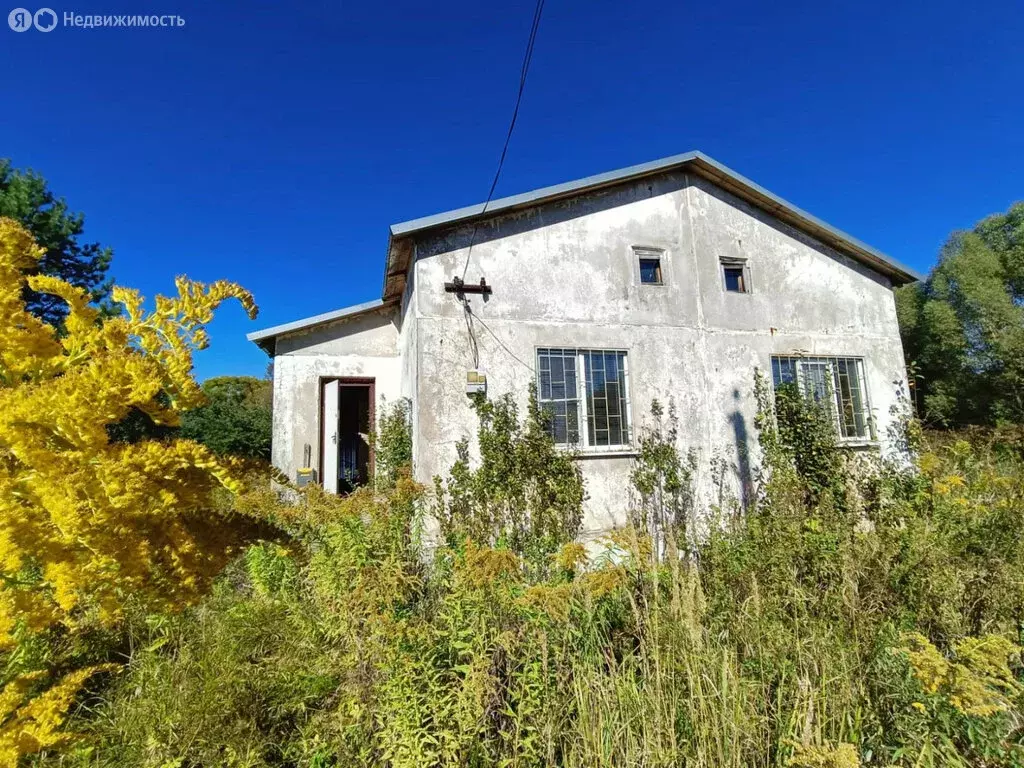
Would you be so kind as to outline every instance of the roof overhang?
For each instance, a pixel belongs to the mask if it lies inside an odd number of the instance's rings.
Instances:
[[[395,302],[379,299],[321,314],[247,334],[247,339],[255,343],[273,358],[277,338],[289,334],[308,331],[316,327],[370,313],[395,304]]]
[[[404,290],[407,272],[412,260],[414,239],[427,233],[465,225],[620,184],[652,175],[677,170],[686,170],[706,179],[739,198],[879,272],[898,285],[914,282],[923,278],[916,271],[788,202],[704,154],[694,151],[516,195],[392,225],[390,231],[382,296],[385,301],[398,299]]]
[[[661,173],[682,170],[705,179],[738,198],[786,223],[885,276],[896,286],[924,279],[918,272],[790,203],[704,154],[694,151],[504,198],[391,225],[387,251],[382,298],[248,334],[248,338],[273,357],[276,339],[281,336],[374,311],[397,303],[404,292],[408,270],[414,257],[414,243],[421,236],[490,219]]]

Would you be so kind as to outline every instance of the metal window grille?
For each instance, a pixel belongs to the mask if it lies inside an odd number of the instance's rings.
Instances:
[[[773,383],[776,389],[784,384],[795,383],[803,395],[825,405],[834,417],[838,434],[841,439],[874,439],[873,426],[870,416],[870,407],[866,388],[863,362],[862,358],[846,357],[823,357],[771,356]]]
[[[579,402],[577,382],[577,352],[573,349],[543,349],[538,351],[538,397],[541,407],[548,411],[549,427],[553,439],[557,444],[568,445],[576,445],[580,443],[579,421]]]
[[[622,448],[630,445],[631,410],[628,395],[628,373],[627,352],[618,350],[538,349],[538,397],[541,407],[547,411],[552,438],[560,445],[599,448]]]

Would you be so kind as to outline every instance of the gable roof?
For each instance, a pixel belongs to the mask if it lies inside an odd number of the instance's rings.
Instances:
[[[692,172],[741,199],[889,278],[896,286],[923,279],[918,272],[779,197],[701,152],[693,151],[519,194],[391,225],[385,264],[384,282],[381,299],[292,322],[248,334],[247,338],[272,355],[277,337],[368,312],[396,303],[404,291],[407,272],[411,261],[415,239],[424,234],[480,221],[653,175],[678,170]]]
[[[674,170],[691,171],[754,206],[881,273],[897,284],[905,284],[922,279],[920,274],[883,253],[779,197],[699,151],[693,151],[503,198],[391,225],[382,296],[385,301],[400,297],[404,289],[406,273],[412,253],[412,239],[428,232],[467,224],[649,176]]]
[[[276,339],[280,336],[310,329],[317,326],[369,313],[394,303],[378,299],[272,327],[247,334],[247,339],[257,344],[270,356],[274,356],[275,345]]]

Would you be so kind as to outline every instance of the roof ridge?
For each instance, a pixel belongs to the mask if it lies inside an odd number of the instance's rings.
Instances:
[[[401,295],[406,265],[401,263],[396,246],[415,235],[436,228],[453,226],[476,219],[498,217],[514,210],[535,206],[561,198],[651,175],[691,166],[700,175],[723,189],[826,244],[830,245],[899,283],[913,282],[922,278],[917,271],[787,201],[700,151],[687,152],[562,183],[539,188],[485,203],[480,203],[393,224],[389,228],[389,238],[382,297],[386,299]]]

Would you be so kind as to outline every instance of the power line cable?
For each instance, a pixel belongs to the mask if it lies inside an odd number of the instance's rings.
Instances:
[[[481,213],[486,213],[487,207],[492,199],[501,174],[520,109],[544,6],[546,0],[537,0],[529,37],[521,69],[519,85],[514,108],[499,160],[497,168]],[[478,225],[474,225],[473,233],[467,251],[467,255],[462,275],[463,282],[469,266],[472,248],[475,241]]]
[[[515,104],[494,177],[490,186],[481,214],[485,214],[492,199],[499,181],[519,113],[535,46],[536,39],[546,0],[537,0],[531,25],[530,32],[521,68],[519,84]],[[508,347],[473,310],[467,297],[463,294],[459,296],[463,307],[471,351],[475,368],[479,368],[479,349],[473,325],[475,319],[487,331],[507,354],[532,372],[534,368],[513,353]],[[479,223],[475,223],[471,234],[461,279],[464,283],[471,259],[472,250],[478,231]]]
[[[526,362],[516,355],[495,333],[480,316],[474,313],[467,301],[465,305],[467,317],[467,322],[471,324],[474,318],[484,328],[508,355],[532,372],[535,372],[535,368],[530,364]],[[474,350],[476,350],[476,342],[471,329],[471,342]]]

